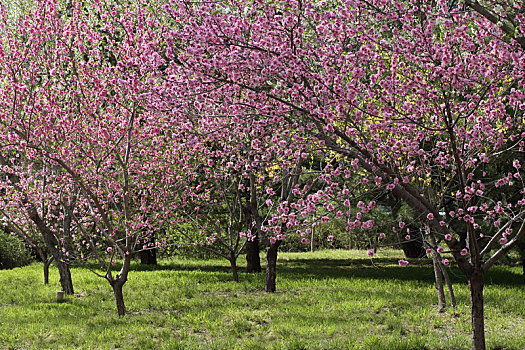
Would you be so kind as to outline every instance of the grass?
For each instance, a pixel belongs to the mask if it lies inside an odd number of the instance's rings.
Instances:
[[[459,306],[442,314],[437,314],[433,274],[429,262],[413,260],[407,267],[398,267],[396,257],[401,253],[393,251],[378,252],[372,263],[362,251],[322,251],[313,253],[281,253],[278,262],[277,294],[264,293],[264,274],[240,274],[241,283],[231,282],[227,261],[217,260],[162,260],[156,268],[135,264],[124,289],[128,314],[122,318],[117,317],[111,288],[108,283],[82,267],[73,268],[72,273],[76,294],[63,303],[55,302],[55,291],[59,289],[57,272],[52,269],[50,286],[43,286],[42,265],[36,263],[30,266],[0,272],[0,349],[285,349],[468,349],[470,344],[470,329],[468,289],[457,270],[451,270]],[[487,346],[491,348],[525,349],[525,290],[520,268],[495,266],[488,275],[485,291]]]

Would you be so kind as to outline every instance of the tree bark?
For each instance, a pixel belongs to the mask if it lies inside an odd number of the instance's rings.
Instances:
[[[34,205],[30,205],[26,210],[29,218],[34,222],[37,228],[42,235],[47,249],[51,254],[54,259],[59,271],[61,287],[64,292],[70,295],[74,294],[73,286],[69,266],[63,257],[62,251],[58,248],[59,244],[54,232],[46,226],[45,222],[40,217]]]
[[[110,283],[113,289],[117,308],[118,315],[120,316],[124,316],[126,312],[126,311],[123,294],[123,286],[125,282],[125,280],[117,279]]]
[[[525,281],[525,256],[523,257],[522,258],[522,263],[523,277]]]
[[[483,280],[484,276],[482,271],[476,271],[470,278],[469,282],[471,305],[472,338],[472,342],[473,350],[485,350],[484,316],[484,311],[483,290],[484,284]]]
[[[525,240],[523,237],[517,245],[518,249],[520,252],[522,266],[523,276],[524,282],[525,280]]]
[[[399,234],[399,238],[401,241],[401,248],[404,253],[406,258],[422,258],[426,257],[426,251],[424,245],[423,240],[420,235],[418,228],[414,226],[410,226],[410,234],[413,238],[407,241],[404,234],[400,232]]]
[[[445,280],[446,285],[449,292],[450,302],[450,303],[453,309],[454,308],[456,307],[456,301],[455,296],[450,278],[446,269],[443,265],[440,265],[441,269],[441,271]]]
[[[61,287],[65,294],[69,295],[73,295],[74,291],[71,276],[69,265],[66,262],[55,259],[55,262],[59,271],[60,281]]]
[[[260,253],[259,240],[258,235],[255,235],[254,241],[248,241],[245,247],[246,251],[247,271],[249,273],[258,273],[262,271],[260,259]]]
[[[43,261],[44,273],[44,285],[48,285],[49,281],[49,267],[53,260],[53,258],[52,256]]]
[[[265,291],[272,293],[276,291],[276,265],[279,245],[281,244],[281,241],[276,241],[276,243],[270,245],[267,252],[266,257],[266,278]]]
[[[230,254],[230,258],[229,260],[231,265],[231,269],[232,273],[233,281],[238,282],[239,282],[238,272],[238,268],[236,262],[236,257],[234,252],[231,252]]]
[[[154,249],[149,249],[141,251],[139,252],[141,264],[150,265],[157,265],[156,248],[152,248]]]
[[[443,312],[445,311],[446,304],[444,291],[443,286],[442,274],[440,264],[441,264],[438,260],[437,254],[433,251],[432,256],[433,264],[435,277],[436,287],[438,298],[438,312],[442,313]]]

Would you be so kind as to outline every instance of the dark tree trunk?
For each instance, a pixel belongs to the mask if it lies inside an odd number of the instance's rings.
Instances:
[[[411,240],[405,240],[406,233],[400,233],[399,237],[401,241],[401,248],[404,253],[406,258],[422,258],[426,257],[426,250],[418,228],[413,226],[408,228],[410,228],[410,232]]]
[[[442,313],[443,312],[445,311],[446,304],[443,283],[441,268],[440,266],[441,262],[438,261],[438,257],[434,251],[432,254],[433,265],[435,277],[436,287],[438,298],[438,312]]]
[[[483,272],[477,270],[472,276],[469,281],[471,304],[472,339],[473,350],[485,350],[484,316],[484,312],[483,289],[484,285],[483,278]]]
[[[272,292],[272,293],[276,291],[276,267],[278,251],[279,246],[282,241],[276,241],[276,243],[270,245],[267,252],[266,257],[266,278],[265,291],[268,292]]]
[[[521,259],[523,274],[523,278],[525,281],[525,238],[522,237],[522,238],[517,245],[519,252],[520,250]]]
[[[157,265],[156,248],[152,248],[154,249],[149,249],[141,251],[139,252],[141,264],[152,265]]]
[[[253,241],[248,241],[245,247],[246,251],[247,271],[249,273],[258,273],[262,271],[260,259],[260,254],[259,239],[257,234]]]
[[[123,294],[123,286],[125,282],[125,280],[123,280],[117,279],[110,283],[113,289],[117,308],[118,315],[120,316],[124,316],[126,312],[126,311]]]
[[[152,249],[147,249],[139,252],[140,260],[141,260],[141,264],[150,265],[157,265],[157,252],[156,248],[150,248]],[[155,235],[152,234],[149,238],[148,243],[148,244],[152,244],[155,245]]]
[[[72,295],[74,294],[74,291],[71,276],[69,265],[66,262],[55,259],[55,262],[57,266],[59,271],[60,281],[61,287],[65,294]]]
[[[238,269],[236,262],[236,257],[234,252],[231,252],[229,262],[230,260],[232,275],[233,281],[238,282],[239,282]]]
[[[58,268],[60,277],[60,281],[62,289],[65,293],[70,295],[74,294],[73,286],[69,266],[63,257],[62,251],[59,248],[59,243],[53,231],[47,227],[44,221],[39,216],[35,206],[31,205],[26,209],[28,216],[36,225],[44,240],[47,249],[51,254]]]
[[[52,256],[43,261],[44,271],[44,285],[48,285],[49,283],[49,267],[53,260],[53,258]]]
[[[523,279],[525,279],[525,257],[524,255],[521,259],[521,265],[523,269]]]
[[[454,308],[456,307],[456,302],[455,295],[453,289],[452,283],[445,267],[446,266],[440,265],[442,274],[443,274],[443,277],[445,280],[449,294],[451,307]]]

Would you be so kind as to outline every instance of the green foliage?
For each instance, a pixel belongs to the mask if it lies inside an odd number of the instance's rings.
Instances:
[[[379,251],[372,262],[363,251],[321,251],[313,253],[281,253],[278,263],[278,293],[264,293],[264,274],[240,274],[241,283],[232,282],[227,260],[173,259],[159,261],[159,266],[143,266],[134,262],[130,279],[123,288],[129,313],[123,318],[116,315],[112,292],[106,281],[97,277],[85,268],[73,267],[72,272],[78,294],[67,298],[65,303],[55,303],[55,292],[59,287],[57,269],[51,269],[50,286],[42,286],[41,265],[36,263],[21,269],[0,271],[0,348],[51,349],[351,349],[470,349],[470,322],[468,285],[458,277],[458,270],[454,268],[451,274],[458,299],[458,309],[439,314],[435,308],[436,298],[432,268],[428,259],[411,260],[407,267],[397,266],[397,258],[403,255],[401,251]],[[524,349],[525,345],[525,303],[515,302],[525,298],[519,267],[496,266],[487,273],[485,292],[488,348]]]
[[[169,229],[168,228],[169,236],[166,240],[164,248],[159,250],[158,253],[160,258],[169,258],[174,257],[196,259],[210,259],[217,256],[216,255],[206,250],[200,245],[195,246],[192,242],[198,242],[202,239],[202,235],[199,235],[197,227],[195,229],[183,227],[185,234],[183,235],[179,234],[180,231]]]
[[[28,265],[31,261],[31,257],[22,240],[15,236],[6,233],[0,230],[0,269],[9,269]]]

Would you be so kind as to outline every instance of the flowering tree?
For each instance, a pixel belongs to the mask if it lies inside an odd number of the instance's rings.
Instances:
[[[192,182],[185,190],[185,195],[179,197],[177,217],[172,227],[197,246],[230,260],[234,280],[238,280],[236,260],[241,251],[251,242],[260,240],[269,247],[267,257],[270,261],[267,265],[267,289],[275,289],[277,249],[286,236],[286,231],[299,223],[290,224],[297,216],[289,206],[294,201],[308,193],[312,186],[312,181],[302,182],[303,188],[299,189],[299,182],[303,160],[308,154],[305,150],[309,145],[308,141],[294,133],[286,132],[282,133],[283,128],[265,128],[261,126],[275,123],[270,121],[271,117],[254,110],[244,115],[249,121],[226,113],[222,103],[203,103],[197,100],[192,102],[191,112],[194,126],[192,141],[188,138],[187,143],[192,143],[192,148],[185,153],[185,161],[195,164],[201,164],[197,168]],[[168,101],[174,96],[159,94],[164,100]],[[289,144],[294,144],[295,152],[290,151]],[[177,97],[174,101],[180,101],[183,97]]]
[[[314,138],[326,149],[336,152],[347,160],[347,171],[365,172],[360,182],[363,187],[383,187],[405,202],[427,226],[429,232],[444,242],[469,282],[472,308],[473,348],[484,349],[483,290],[484,274],[502,256],[517,243],[525,231],[524,186],[521,165],[524,143],[523,102],[523,49],[520,42],[523,29],[523,15],[517,9],[514,16],[495,15],[449,7],[446,2],[346,0],[341,2],[265,1],[204,2],[193,6],[175,1],[165,11],[186,22],[182,29],[171,32],[171,37],[185,48],[177,57],[180,63],[177,79],[194,91],[202,92],[202,86],[215,86],[213,90],[203,92],[209,100],[222,101],[241,117],[247,107],[273,114],[276,119]],[[502,174],[495,182],[488,178],[486,170],[494,162],[502,159],[510,163],[508,174]],[[511,186],[520,196],[504,198],[498,188]],[[364,221],[356,218],[351,224],[363,227]],[[470,8],[479,8],[478,3],[468,1]],[[502,17],[504,26],[495,26]],[[508,23],[514,23],[513,31],[509,30]]]
[[[64,9],[55,1],[41,1],[14,27],[4,24],[0,54],[0,66],[2,71],[0,115],[0,140],[3,171],[13,177],[7,180],[20,185],[9,192],[11,207],[19,209],[47,238],[65,237],[70,246],[55,241],[50,245],[78,260],[96,259],[102,268],[97,274],[108,280],[114,291],[119,315],[124,315],[125,309],[122,288],[127,279],[133,254],[150,246],[143,243],[154,228],[160,227],[169,214],[169,208],[163,200],[171,198],[182,181],[178,171],[182,166],[171,160],[178,159],[178,149],[174,142],[186,128],[174,120],[179,114],[169,115],[170,120],[145,107],[146,99],[152,104],[154,97],[147,93],[156,79],[162,59],[152,50],[159,43],[156,33],[160,23],[143,9],[129,5],[125,7],[112,7],[95,3],[85,7],[79,2],[72,2]],[[52,205],[53,218],[44,218],[44,207]],[[111,268],[120,257],[122,263],[120,271],[115,275]],[[12,213],[6,212],[12,221],[18,219]],[[69,221],[67,228],[57,223]],[[102,28],[97,19],[104,20]]]

